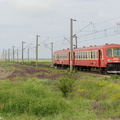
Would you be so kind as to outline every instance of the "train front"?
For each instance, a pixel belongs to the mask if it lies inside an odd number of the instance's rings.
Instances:
[[[107,65],[106,69],[107,73],[111,73],[120,74],[120,45],[118,46],[112,46],[112,48],[107,48],[106,51],[106,59]]]

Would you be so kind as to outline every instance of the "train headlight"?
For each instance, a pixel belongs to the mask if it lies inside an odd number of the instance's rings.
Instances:
[[[113,60],[111,59],[107,59],[108,62],[111,62]]]

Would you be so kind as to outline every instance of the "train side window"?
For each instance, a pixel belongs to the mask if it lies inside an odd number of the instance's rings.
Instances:
[[[56,56],[56,59],[59,59],[59,54],[54,55]]]
[[[107,49],[107,50],[106,53],[107,51],[107,56],[112,57],[112,49]]]
[[[91,51],[91,59],[93,59],[94,58],[93,51]]]
[[[81,53],[81,60],[83,57],[82,58],[83,55],[82,56],[83,53],[82,51]]]
[[[94,55],[95,57],[93,58],[97,59],[98,57],[98,51],[94,51]]]
[[[80,52],[80,59],[82,59],[82,52]]]
[[[79,52],[79,59],[81,59],[81,52]]]
[[[85,60],[87,58],[86,55],[87,55],[85,51]]]
[[[61,58],[60,57],[58,53],[57,55],[57,59]]]
[[[96,58],[95,53],[95,51],[93,51],[93,59],[95,59]]]
[[[68,52],[67,54],[67,60],[68,58]]]
[[[90,59],[90,52],[88,50],[87,55],[87,59]]]
[[[98,51],[96,51],[96,59],[98,59]]]
[[[80,59],[80,51],[78,54],[78,59]]]
[[[75,53],[75,60],[77,57],[77,53]]]
[[[88,52],[86,50],[86,59],[88,59]]]
[[[85,53],[84,51],[84,59],[88,58],[86,57],[87,55],[86,51]]]
[[[83,52],[83,59],[85,59],[85,52]]]
[[[82,59],[84,59],[84,52],[82,52]]]
[[[79,55],[77,51],[75,54],[75,58],[78,59],[78,55]]]
[[[85,52],[83,52],[83,59],[85,59]]]

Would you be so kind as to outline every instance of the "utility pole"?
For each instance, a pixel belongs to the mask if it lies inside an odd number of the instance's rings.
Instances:
[[[73,70],[73,26],[72,17],[70,20],[70,72],[74,71]]]
[[[51,67],[53,67],[53,42],[51,42],[51,59],[52,63]]]
[[[24,52],[23,49],[24,51],[23,45],[25,42],[22,41],[22,65],[24,61]]]
[[[7,61],[7,50],[5,50],[5,61]]]
[[[36,68],[38,65],[38,37],[41,37],[38,35],[36,35]]]
[[[10,63],[10,49],[8,49],[8,60]]]
[[[75,48],[77,48],[77,36],[75,36],[75,44],[76,42],[75,46],[76,44]]]
[[[13,46],[13,63],[14,61],[14,47],[16,46]]]
[[[19,52],[17,48],[17,62],[19,62]]]
[[[71,18],[70,21],[70,72],[74,71],[73,70],[73,21],[77,21]]]
[[[4,48],[3,51],[3,62],[5,59]]]
[[[28,64],[29,62],[29,48],[28,50]]]

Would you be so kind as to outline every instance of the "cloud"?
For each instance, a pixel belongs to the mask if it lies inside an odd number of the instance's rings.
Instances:
[[[41,9],[42,10],[48,10],[50,8],[50,4],[48,3],[44,0],[33,0],[35,1],[31,0],[18,0],[13,2],[17,3],[16,4],[18,9],[23,10],[23,11],[26,10],[31,11],[35,11],[36,13],[36,11]]]
[[[21,41],[26,41],[26,45],[28,40],[29,41],[33,43],[35,43],[35,38],[36,34],[40,34],[40,36],[44,36],[40,38],[40,42],[43,38],[48,37],[50,37],[49,41],[55,42],[56,41],[61,41],[62,43],[64,36],[68,38],[69,38],[70,18],[73,18],[77,20],[74,24],[74,31],[77,32],[81,29],[85,27],[90,21],[95,22],[107,20],[120,16],[119,13],[120,9],[119,4],[120,6],[120,0],[0,0],[0,36],[4,44],[4,45],[0,46],[0,48],[3,48],[5,44],[6,49],[10,46],[10,47],[15,44],[15,46],[21,46]],[[82,21],[89,21],[86,23],[87,22],[84,23],[80,21]],[[117,19],[118,21],[114,22],[114,24],[119,21],[119,19]],[[66,46],[62,45],[62,47],[66,48]],[[58,46],[61,47],[59,44]],[[58,49],[57,47],[55,48]]]

